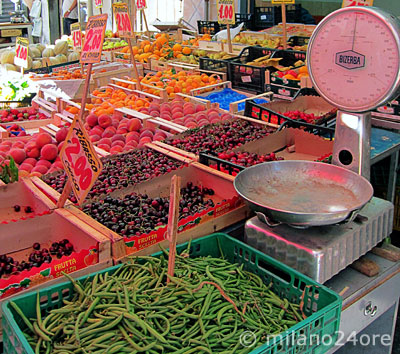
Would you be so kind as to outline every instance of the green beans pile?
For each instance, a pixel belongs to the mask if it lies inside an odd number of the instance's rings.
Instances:
[[[173,353],[177,354],[204,353],[248,353],[267,341],[269,337],[280,333],[303,319],[301,306],[280,298],[270,289],[271,285],[264,284],[259,276],[244,270],[242,265],[232,264],[221,258],[204,257],[190,258],[186,252],[176,256],[175,272],[174,277],[167,276],[168,260],[167,256],[156,257],[138,257],[132,258],[113,273],[96,274],[93,279],[81,283],[70,278],[74,285],[75,293],[70,301],[64,300],[64,306],[51,311],[42,319],[38,294],[36,310],[37,319],[27,319],[15,303],[11,302],[11,306],[21,316],[27,327],[24,333],[35,353],[69,354],[74,353],[93,354],[132,353]],[[246,331],[252,331],[257,342],[249,348],[243,346],[239,337]],[[171,279],[167,285],[167,277]]]

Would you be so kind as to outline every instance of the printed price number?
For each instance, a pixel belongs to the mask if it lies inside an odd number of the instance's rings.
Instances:
[[[81,50],[82,46],[82,34],[80,26],[80,23],[74,23],[72,24],[71,25],[71,31],[73,43],[73,46],[74,50]]]
[[[95,0],[95,7],[98,8],[102,8],[103,4],[103,1],[101,0]]]
[[[103,42],[104,40],[105,31],[107,20],[107,14],[101,14],[103,15],[92,16],[90,17],[86,27],[86,34],[81,56],[81,63],[93,63],[100,62]]]
[[[128,7],[126,3],[117,3],[113,4],[115,18],[117,25],[118,32],[120,37],[132,37],[133,35],[131,21],[130,19]]]
[[[235,16],[234,5],[233,0],[217,0],[218,18],[218,22],[222,24],[235,24]]]
[[[357,6],[373,6],[373,0],[343,0],[342,5],[342,7]]]
[[[137,10],[143,10],[147,8],[146,0],[136,0],[136,6]]]
[[[71,126],[67,136],[66,141],[60,153],[61,160],[67,173],[68,177],[72,184],[72,188],[79,204],[83,202],[102,170],[102,164],[96,153],[85,129],[80,124],[76,118]]]
[[[29,67],[28,66],[28,58],[29,44],[29,40],[26,38],[21,37],[17,37],[16,42],[16,53],[14,59],[15,66],[16,65],[25,68]]]

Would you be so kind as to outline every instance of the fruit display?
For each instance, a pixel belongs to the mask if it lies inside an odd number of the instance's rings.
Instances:
[[[148,195],[132,193],[120,198],[115,198],[108,196],[102,200],[91,203],[84,206],[83,211],[102,224],[119,234],[127,237],[138,236],[149,233],[156,228],[165,226],[168,222],[169,202],[169,198],[158,197],[151,199]],[[201,188],[190,183],[188,183],[185,188],[181,188],[181,199],[179,203],[179,218],[184,219],[189,216],[203,211],[215,206],[214,201],[208,197],[214,195],[214,190],[207,188]]]
[[[126,153],[106,157],[102,158],[103,170],[89,193],[89,198],[96,198],[102,195],[108,194],[116,190],[137,184],[151,179],[157,176],[165,174],[182,167],[182,163],[165,155],[151,149],[145,147],[141,149],[136,149]],[[42,180],[55,190],[61,193],[66,183],[67,177],[65,172],[60,172],[56,174],[49,174],[42,176]],[[75,195],[70,197],[72,202],[76,202]]]
[[[29,320],[24,314],[22,306],[11,301],[10,306],[17,315],[18,322],[24,325],[24,335],[32,350],[37,353],[56,352],[58,347],[72,348],[79,342],[83,352],[89,353],[92,348],[100,348],[97,352],[106,352],[106,348],[110,348],[109,352],[144,352],[148,350],[155,353],[208,353],[239,352],[243,342],[243,333],[256,333],[251,347],[242,349],[239,353],[249,353],[262,344],[271,336],[277,336],[288,328],[297,324],[305,318],[303,301],[286,298],[260,276],[245,270],[243,266],[220,257],[211,255],[194,257],[189,247],[176,255],[174,276],[167,275],[168,263],[168,252],[156,257],[135,257],[117,269],[108,271],[89,279],[76,281],[69,277],[75,290],[73,295],[58,309],[51,309],[42,316],[39,311],[33,312]],[[32,294],[31,304],[39,303],[40,294]],[[58,340],[52,340],[56,331]],[[99,277],[103,277],[108,281],[102,282]],[[141,295],[137,296],[139,284]],[[44,346],[37,344],[44,342]],[[86,301],[95,298],[92,302]]]
[[[11,124],[13,125],[6,125],[4,128],[9,132],[9,136],[10,138],[15,137],[19,137],[26,136],[27,134],[24,128],[16,124]]]
[[[86,78],[86,74],[82,74],[81,69],[74,69],[72,70],[60,70],[56,72],[52,72],[51,74],[43,74],[41,77],[45,78],[49,78],[53,80],[63,80],[80,79],[84,79]]]
[[[195,49],[190,53],[192,54],[186,55],[180,56],[180,57],[173,60],[174,62],[178,62],[186,64],[198,65],[199,64],[199,60],[201,57],[205,57],[216,60],[223,60],[232,58],[234,56],[225,52],[217,52],[215,53],[201,49]],[[160,59],[162,61],[166,61],[165,57]]]
[[[298,68],[282,71],[278,71],[271,74],[271,81],[273,81],[273,78],[276,77],[283,79],[300,81],[299,80],[303,77],[309,77],[307,66],[302,66]],[[297,64],[302,64],[298,62]]]
[[[148,123],[145,127],[139,118],[124,118],[122,114],[114,113],[112,116],[105,114],[98,116],[92,113],[86,117],[85,126],[90,136],[91,141],[95,143],[98,147],[112,154],[114,154],[131,150],[137,147],[141,148],[147,143],[164,140],[167,136],[166,132],[160,129],[155,128],[152,124]]]
[[[223,113],[221,114],[218,110],[212,108],[208,109],[202,104],[195,104],[191,102],[187,102],[178,97],[171,101],[162,103],[161,105],[157,103],[151,103],[148,108],[148,114],[149,114],[155,117],[159,117],[177,124],[190,128],[194,128],[232,118],[231,114]]]
[[[0,255],[0,278],[6,278],[11,275],[15,275],[24,270],[30,270],[35,267],[39,267],[46,263],[48,264],[52,262],[53,258],[61,259],[64,256],[70,256],[74,251],[74,247],[67,238],[57,242],[53,242],[49,248],[43,247],[40,243],[36,242],[32,245],[32,250],[27,258],[19,261],[5,254]]]
[[[37,120],[48,119],[48,116],[43,113],[39,112],[37,108],[31,107],[15,109],[6,109],[0,110],[0,123],[4,123],[19,122],[29,120]],[[14,130],[16,129],[11,129]]]
[[[297,110],[295,111],[288,111],[283,113],[279,112],[277,112],[291,119],[296,120],[301,120],[306,122],[307,123],[315,124],[315,123],[323,117],[319,116],[315,116],[314,113],[308,113]]]
[[[214,92],[207,95],[197,96],[197,97],[208,100],[212,103],[218,103],[220,108],[229,112],[230,108],[230,104],[244,99],[249,98],[249,96],[244,95],[229,88],[225,88],[225,89]],[[243,111],[245,107],[245,101],[238,104],[237,111]],[[262,99],[253,99],[257,103],[264,103],[268,101],[268,100],[260,98]]]
[[[107,51],[108,50],[118,50],[128,45],[128,43],[124,40],[122,39],[118,41],[113,41],[105,39],[103,43],[103,47],[102,49]]]
[[[20,177],[29,176],[38,176],[58,170],[63,169],[63,166],[58,155],[64,141],[68,132],[67,128],[61,128],[57,133],[55,140],[49,133],[39,133],[29,136],[27,140],[15,139],[17,141],[6,140],[0,143],[0,161],[6,161],[10,155],[17,165]]]
[[[189,152],[198,153],[202,152],[213,155],[223,151],[229,150],[242,145],[246,143],[263,137],[268,135],[275,130],[263,125],[253,124],[245,120],[241,120],[237,119],[223,122],[216,124],[208,125],[203,127],[190,130],[176,137],[169,137],[163,142]]]

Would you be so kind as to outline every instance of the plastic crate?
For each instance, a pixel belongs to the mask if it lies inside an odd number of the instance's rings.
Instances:
[[[236,25],[239,25],[240,23],[244,23],[243,29],[241,30],[249,30],[253,29],[253,16],[252,14],[248,14],[236,13],[235,16],[235,21]]]
[[[207,166],[212,166],[213,164],[218,171],[226,172],[230,175],[235,175],[246,168],[246,167],[218,158],[218,157],[203,153],[199,153],[199,162]]]
[[[271,58],[277,50],[273,49],[254,46],[244,48],[239,56],[228,62],[228,68],[229,72],[228,77],[232,83],[232,87],[253,91],[260,94],[265,92],[266,77],[265,79],[267,67],[262,67],[249,65],[246,63],[253,61],[253,60],[270,54]]]
[[[301,23],[302,21],[302,8],[301,4],[290,4],[286,5],[286,21],[289,23]]]
[[[269,6],[267,7],[256,7],[255,9],[254,18],[253,23],[254,21],[254,29],[256,30],[268,28],[273,26],[281,22],[281,8],[277,6]]]
[[[291,36],[288,40],[287,42],[292,46],[303,46],[309,43],[310,37],[302,36]]]
[[[222,72],[227,74],[227,81],[230,81],[229,72],[229,61],[231,61],[236,59],[239,58],[234,56],[228,59],[213,59],[206,57],[200,57],[199,60],[199,66],[200,70],[204,70],[218,72]]]
[[[227,260],[233,263],[244,264],[245,269],[259,275],[267,285],[272,283],[272,289],[277,295],[298,303],[304,297],[304,312],[308,317],[274,338],[267,343],[253,350],[251,354],[294,353],[311,353],[315,354],[324,353],[337,341],[342,301],[340,296],[326,287],[255,249],[225,234],[220,233],[211,235],[192,241],[190,255],[193,257],[210,255],[214,257],[220,257],[220,247]],[[4,354],[34,354],[22,332],[25,326],[21,319],[11,307],[7,300],[2,306],[3,311],[4,341]],[[72,284],[67,282],[40,291],[42,314],[48,313],[51,309],[61,307],[64,299],[69,300],[74,292]],[[22,296],[14,298],[14,302],[22,309],[28,318],[36,318],[36,292],[31,292]],[[119,265],[97,272],[99,273],[114,272],[121,266]],[[187,248],[187,243],[177,246],[177,253]],[[92,279],[96,273],[80,278],[78,280]],[[161,256],[160,251],[153,256]]]
[[[217,21],[208,21],[198,20],[197,22],[198,26],[198,30],[199,34],[207,34],[214,35],[220,31],[221,30],[226,28],[226,25],[219,24]]]

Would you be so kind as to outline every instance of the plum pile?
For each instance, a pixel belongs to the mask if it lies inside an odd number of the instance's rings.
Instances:
[[[275,131],[273,129],[260,124],[253,124],[245,120],[238,120],[228,121],[217,124],[209,125],[188,131],[182,134],[182,137],[178,138],[175,137],[167,138],[164,142],[175,147],[182,149],[189,152],[198,153],[202,152],[216,156],[215,155],[220,152],[229,150],[242,145],[248,142],[262,138]]]
[[[127,237],[134,236],[138,236],[149,233],[156,228],[168,224],[169,202],[169,198],[151,198],[145,194],[139,194],[133,193],[121,198],[115,198],[108,196],[103,200],[94,202],[85,206],[82,210],[102,224],[119,234]],[[179,218],[182,219],[194,214],[215,206],[213,199],[207,199],[207,196],[214,195],[214,190],[206,188],[200,188],[189,182],[185,188],[181,188],[181,198],[179,208]]]
[[[103,170],[89,193],[89,198],[94,198],[99,195],[109,193],[115,190],[146,181],[160,175],[173,171],[184,164],[167,156],[148,148],[139,149],[123,154],[106,157],[102,159],[103,165]],[[41,179],[61,194],[67,179],[66,172],[55,175],[45,175]],[[71,193],[70,200],[76,202],[75,197]]]
[[[41,249],[41,245],[38,243],[34,243],[32,247],[33,249],[28,258],[28,260],[23,260],[20,262],[16,260],[12,257],[5,254],[0,255],[0,277],[9,275],[16,274],[24,270],[30,270],[34,267],[39,267],[45,263],[51,263],[54,257],[58,259],[62,258],[64,255],[67,256],[71,255],[74,250],[74,246],[72,244],[68,239],[64,239],[58,242],[53,242],[49,249],[45,248]]]

